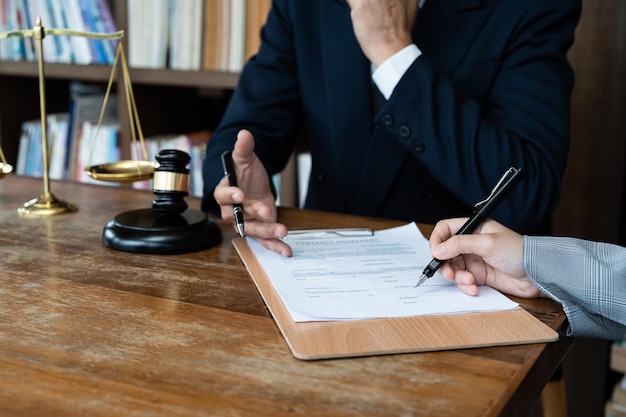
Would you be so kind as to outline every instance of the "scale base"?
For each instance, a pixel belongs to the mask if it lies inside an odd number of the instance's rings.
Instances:
[[[201,211],[189,209],[180,214],[172,213],[161,213],[151,208],[130,211],[119,214],[105,225],[102,236],[102,241],[105,246],[121,251],[150,254],[177,254],[193,252],[204,250],[219,244],[222,240],[221,230],[218,224]]]
[[[68,202],[58,199],[52,194],[44,194],[39,197],[31,200],[23,204],[18,210],[19,215],[23,217],[42,217],[68,213],[77,211],[77,207]]]

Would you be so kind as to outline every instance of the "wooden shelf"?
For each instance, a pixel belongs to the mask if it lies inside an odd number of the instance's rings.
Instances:
[[[104,81],[108,80],[111,66],[87,66],[60,64],[45,63],[45,78],[65,79],[69,78],[82,81]],[[38,66],[36,62],[18,61],[0,61],[0,75],[4,76],[27,77],[38,78]]]
[[[170,70],[159,70],[132,68],[130,70],[131,81],[135,84],[165,85],[169,86],[188,87],[227,89],[234,89],[239,79],[239,73],[235,73],[215,71],[192,71]]]
[[[181,70],[131,68],[129,73],[133,84],[159,85],[183,87],[191,87],[215,89],[233,89],[236,85],[239,77],[238,73],[214,71],[179,71]],[[62,79],[70,79],[80,81],[107,82],[110,76],[111,66],[81,65],[76,65],[45,63],[45,78]],[[36,62],[26,62],[0,61],[0,76],[33,77],[38,77],[38,67]]]

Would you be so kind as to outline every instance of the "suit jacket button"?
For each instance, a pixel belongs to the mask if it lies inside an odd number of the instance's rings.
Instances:
[[[316,177],[318,181],[323,183],[324,182],[325,182],[326,177],[325,173],[318,173]]]
[[[404,125],[403,125],[399,127],[399,135],[404,138],[406,138],[410,136],[411,132],[410,128],[408,126]]]
[[[386,114],[384,116],[383,114],[382,120],[383,124],[387,127],[389,127],[393,126],[394,122],[392,115]]]
[[[425,150],[425,146],[422,142],[418,141],[417,141],[415,142],[414,143],[414,149],[416,152],[420,152],[420,153],[424,151]]]

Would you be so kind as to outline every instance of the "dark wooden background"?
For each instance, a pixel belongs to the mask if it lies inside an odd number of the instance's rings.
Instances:
[[[626,244],[626,130],[626,0],[584,0],[583,5],[583,14],[577,30],[575,43],[570,52],[570,59],[576,73],[576,82],[572,99],[571,146],[560,205],[554,216],[554,234]],[[603,416],[604,404],[610,392],[615,376],[609,369],[609,342],[592,339],[578,339],[563,365],[569,417],[588,417]]]

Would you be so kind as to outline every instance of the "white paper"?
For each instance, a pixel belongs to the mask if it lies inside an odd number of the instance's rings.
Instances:
[[[398,317],[514,309],[519,305],[490,287],[480,287],[478,296],[467,296],[437,273],[419,287],[415,286],[423,270],[432,258],[427,240],[413,222],[406,225],[376,232],[369,237],[339,237],[329,234],[314,238],[284,239],[292,247],[293,256],[288,258],[267,249],[254,239],[247,237],[247,242],[268,276],[295,322]]]

